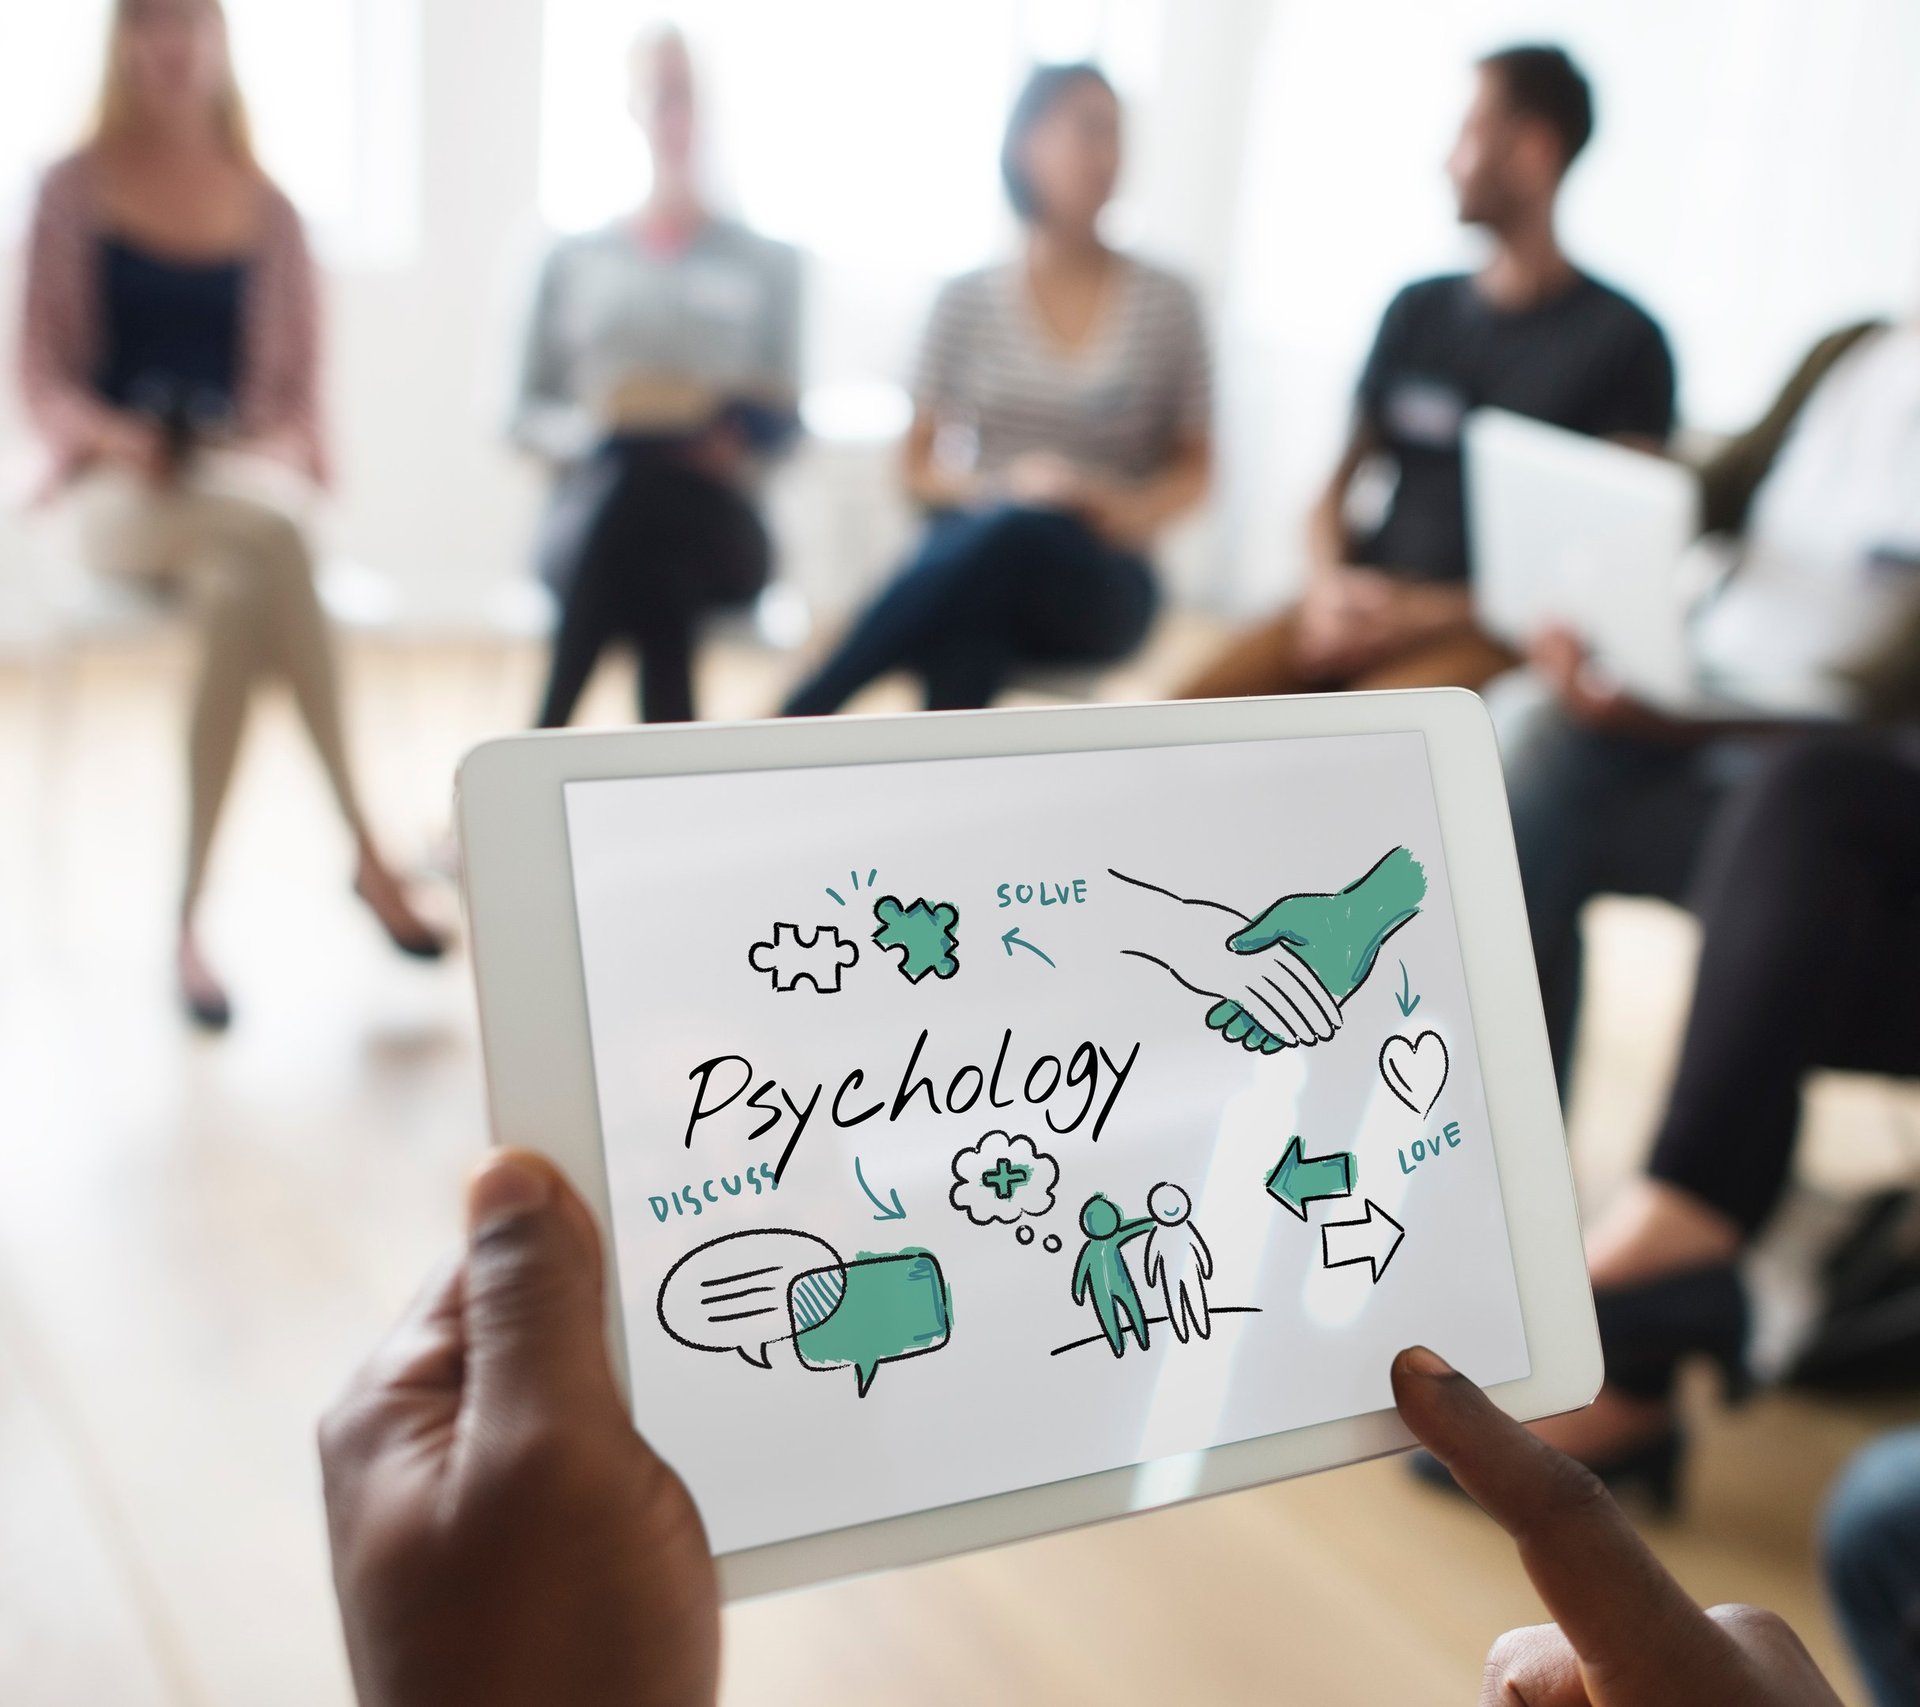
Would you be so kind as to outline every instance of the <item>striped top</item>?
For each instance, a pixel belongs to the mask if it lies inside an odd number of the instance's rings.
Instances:
[[[1088,344],[1067,350],[1042,324],[1020,263],[1004,263],[962,275],[943,287],[931,316],[914,381],[914,401],[936,421],[939,454],[990,477],[1030,453],[1051,453],[1113,478],[1132,482],[1163,470],[1182,445],[1207,433],[1211,412],[1210,361],[1199,307],[1192,289],[1176,275],[1137,259],[1122,257],[1100,325]]]

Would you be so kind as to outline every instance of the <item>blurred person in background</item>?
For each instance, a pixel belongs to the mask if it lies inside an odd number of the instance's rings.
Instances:
[[[987,706],[1018,664],[1104,664],[1124,658],[1143,642],[1159,600],[1149,551],[1167,524],[1202,501],[1210,477],[1210,358],[1194,292],[1181,278],[1106,244],[1099,227],[1121,171],[1121,106],[1107,78],[1090,63],[1039,67],[1014,104],[1002,148],[1002,175],[1026,236],[1018,257],[953,279],[936,300],[913,385],[915,412],[905,451],[906,486],[932,518],[920,549],[783,709],[788,716],[832,713],[873,680],[898,669],[918,675],[930,710]]]
[[[195,924],[210,852],[256,680],[277,673],[288,683],[358,848],[357,890],[399,949],[422,958],[440,955],[445,942],[419,918],[370,836],[348,763],[331,641],[315,586],[307,516],[326,471],[318,398],[318,284],[296,210],[255,162],[219,0],[118,0],[112,16],[102,94],[92,136],[43,179],[31,233],[19,365],[27,409],[53,460],[53,479],[92,571],[177,591],[198,618],[205,652],[191,713],[189,839],[177,951],[178,986],[191,1018],[214,1030],[231,1021],[230,1001],[202,951]]]
[[[1593,1407],[1540,1430],[1617,1486],[1642,1485],[1661,1506],[1674,1503],[1683,1445],[1675,1389],[1683,1364],[1702,1357],[1719,1365],[1730,1398],[1747,1392],[1753,1310],[1740,1265],[1787,1193],[1808,1078],[1818,1068],[1920,1079],[1920,1008],[1909,972],[1920,947],[1920,316],[1897,328],[1871,322],[1838,329],[1811,349],[1763,417],[1700,468],[1705,527],[1728,573],[1692,626],[1703,678],[1786,708],[1823,707],[1830,727],[1816,735],[1791,716],[1743,723],[1671,717],[1630,699],[1593,667],[1578,634],[1549,632],[1531,650],[1546,692],[1502,729],[1502,748],[1546,1018],[1563,1096],[1569,1092],[1582,969],[1581,912],[1594,895],[1625,892],[1687,902],[1702,924],[1702,954],[1679,1062],[1646,1170],[1597,1216],[1586,1241],[1609,1378]],[[1863,1453],[1832,1499],[1825,1536],[1830,1589],[1877,1702],[1920,1704],[1920,1445],[1907,1433]]]
[[[1703,679],[1784,710],[1822,706],[1826,717],[1850,718],[1862,707],[1848,674],[1865,662],[1920,591],[1920,318],[1902,327],[1860,324],[1834,332],[1810,350],[1761,421],[1720,448],[1700,469],[1704,518],[1713,549],[1729,563],[1724,581],[1695,619],[1692,630]],[[1600,676],[1573,633],[1553,630],[1531,648],[1544,694],[1508,715],[1501,745],[1550,1039],[1564,1097],[1569,1092],[1582,968],[1581,917],[1586,902],[1601,892],[1681,901],[1690,891],[1702,847],[1724,803],[1760,765],[1769,747],[1807,727],[1786,714],[1744,723],[1668,716],[1632,700]]]
[[[1405,287],[1388,307],[1360,381],[1354,426],[1335,472],[1308,519],[1306,587],[1299,602],[1249,630],[1182,690],[1185,697],[1221,697],[1337,689],[1483,685],[1519,662],[1509,649],[1477,628],[1471,607],[1462,458],[1462,425],[1471,410],[1494,406],[1590,435],[1661,445],[1673,428],[1674,365],[1660,327],[1625,295],[1581,271],[1560,247],[1555,208],[1565,176],[1589,142],[1595,120],[1589,83],[1559,48],[1523,45],[1480,60],[1475,91],[1447,165],[1461,220],[1492,237],[1492,253],[1477,273],[1430,278]],[[1394,487],[1377,521],[1355,527],[1348,514],[1386,466]]]
[[[1732,1398],[1751,1387],[1752,1305],[1740,1264],[1788,1191],[1808,1075],[1822,1069],[1920,1079],[1920,1000],[1909,971],[1920,950],[1920,318],[1901,326],[1853,325],[1818,342],[1760,422],[1725,445],[1701,470],[1706,526],[1726,544],[1730,573],[1693,625],[1703,674],[1712,681],[1750,681],[1788,707],[1830,699],[1834,715],[1818,730],[1791,716],[1737,723],[1678,719],[1633,701],[1597,674],[1573,633],[1549,633],[1534,649],[1548,692],[1502,733],[1515,836],[1556,1065],[1566,1094],[1580,975],[1580,910],[1597,893],[1647,894],[1689,905],[1702,926],[1702,950],[1679,1062],[1644,1173],[1617,1194],[1588,1229],[1587,1250],[1607,1364],[1608,1384],[1588,1411],[1544,1425],[1543,1434],[1617,1484],[1641,1483],[1660,1505],[1673,1503],[1682,1444],[1675,1393],[1680,1366],[1702,1356],[1719,1365]],[[1840,1523],[1872,1578],[1890,1558],[1849,1506]]]
[[[643,36],[632,49],[632,111],[648,142],[654,179],[644,205],[607,227],[558,243],[545,264],[527,334],[510,436],[559,475],[541,543],[541,573],[560,598],[561,612],[539,724],[565,726],[606,645],[624,640],[639,653],[640,716],[648,722],[687,721],[695,716],[693,669],[699,624],[712,610],[753,600],[769,579],[771,551],[753,490],[766,457],[789,439],[797,425],[801,274],[796,252],[713,212],[700,188],[698,95],[688,46],[679,32],[662,30]]]
[[[1619,1487],[1638,1486],[1663,1510],[1675,1506],[1684,1445],[1675,1388],[1682,1364],[1704,1358],[1718,1365],[1730,1399],[1749,1392],[1753,1311],[1740,1264],[1787,1194],[1801,1124],[1804,1083],[1819,1069],[1920,1079],[1920,989],[1909,974],[1920,951],[1920,625],[1900,666],[1915,711],[1909,723],[1821,734],[1777,745],[1725,802],[1706,834],[1690,905],[1701,923],[1701,956],[1679,1060],[1644,1171],[1605,1203],[1585,1234],[1608,1382],[1589,1409],[1540,1425],[1539,1433]],[[1428,1460],[1420,1466],[1432,1480],[1445,1476]]]
[[[1876,1707],[1920,1707],[1920,1427],[1887,1434],[1861,1451],[1848,1466],[1829,1501],[1823,1528],[1823,1554],[1828,1589],[1858,1666],[1869,1685]]]

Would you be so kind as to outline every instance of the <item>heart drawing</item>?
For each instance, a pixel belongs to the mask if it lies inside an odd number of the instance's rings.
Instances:
[[[1390,1036],[1383,1045],[1379,1059],[1381,1076],[1396,1098],[1416,1114],[1424,1116],[1431,1110],[1445,1086],[1450,1064],[1445,1042],[1437,1032],[1426,1029],[1414,1040],[1398,1034]]]

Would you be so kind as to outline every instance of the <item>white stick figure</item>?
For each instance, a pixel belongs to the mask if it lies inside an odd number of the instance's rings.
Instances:
[[[1210,1314],[1203,1282],[1213,1274],[1213,1258],[1202,1236],[1189,1220],[1191,1205],[1189,1195],[1178,1185],[1163,1182],[1152,1189],[1146,1205],[1155,1224],[1146,1241],[1144,1273],[1148,1288],[1158,1288],[1166,1306],[1168,1321],[1178,1341],[1186,1343],[1190,1330],[1204,1340],[1210,1336]]]

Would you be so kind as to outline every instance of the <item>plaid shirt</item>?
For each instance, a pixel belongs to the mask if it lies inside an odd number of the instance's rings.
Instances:
[[[19,357],[19,376],[27,410],[52,459],[51,484],[58,485],[80,469],[93,425],[108,406],[95,387],[103,336],[99,217],[91,154],[84,149],[53,166],[42,181],[31,232]],[[318,384],[319,334],[318,280],[298,214],[282,191],[268,183],[260,234],[248,259],[236,400],[239,429],[250,447],[279,456],[324,485],[328,475]]]

